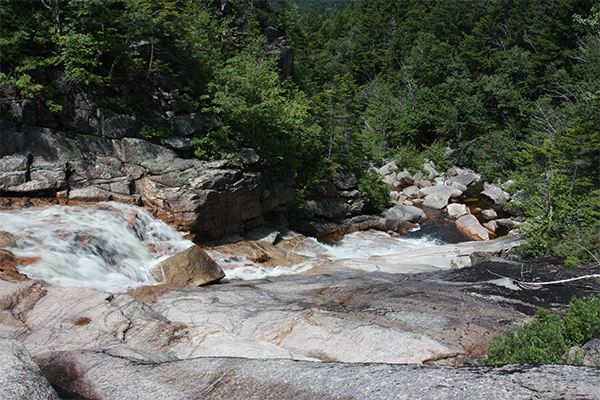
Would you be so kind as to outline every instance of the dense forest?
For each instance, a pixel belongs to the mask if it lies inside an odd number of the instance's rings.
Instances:
[[[368,173],[370,165],[380,166],[383,160],[394,160],[401,167],[416,171],[427,158],[443,169],[451,165],[475,169],[490,181],[515,181],[509,190],[521,193],[529,255],[552,255],[566,257],[568,266],[598,260],[600,239],[600,0],[360,0],[313,5],[318,2],[282,0],[0,0],[0,78],[3,120],[12,118],[8,104],[27,97],[43,103],[49,113],[61,112],[60,94],[84,92],[101,96],[107,107],[144,110],[156,87],[166,87],[186,106],[217,115],[224,121],[217,129],[194,138],[196,156],[203,159],[221,157],[223,148],[255,147],[261,156],[261,168],[275,174],[294,176],[300,199],[305,188],[337,170],[355,171],[372,204],[379,205],[382,185]],[[114,95],[126,84],[135,84],[132,104],[115,104]],[[152,141],[171,134],[163,127],[144,126],[141,134]],[[282,66],[282,54],[294,53],[293,65]]]

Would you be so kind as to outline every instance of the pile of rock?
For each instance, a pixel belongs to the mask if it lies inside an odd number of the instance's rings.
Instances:
[[[433,162],[429,161],[425,162],[422,170],[412,175],[405,169],[399,172],[396,165],[393,161],[386,164],[378,170],[385,182],[394,187],[390,194],[396,202],[409,206],[417,205],[445,211],[451,217],[456,219],[456,224],[459,230],[469,237],[475,240],[486,240],[495,236],[499,226],[509,229],[515,225],[515,221],[505,218],[498,219],[498,212],[512,197],[498,185],[481,181],[481,176],[469,170],[452,167],[445,173],[437,171]],[[489,209],[471,208],[460,202],[467,190],[482,184],[483,190],[475,190],[489,205]]]

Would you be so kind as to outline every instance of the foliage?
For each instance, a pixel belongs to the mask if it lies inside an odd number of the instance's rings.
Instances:
[[[369,208],[380,211],[388,207],[390,203],[390,191],[389,186],[385,184],[380,176],[372,173],[367,173],[360,177],[358,181],[358,189],[362,194],[366,204],[365,205]]]
[[[144,125],[141,129],[140,134],[143,138],[149,140],[159,138],[165,138],[169,136],[169,130],[166,128],[157,128],[152,126],[146,125]]]
[[[563,319],[564,323],[565,335],[566,341],[569,346],[581,345],[594,338],[600,338],[600,297],[592,295],[582,299],[572,298],[569,309]]]
[[[564,318],[540,308],[535,318],[532,322],[523,325],[515,331],[507,330],[503,336],[496,337],[489,347],[489,356],[481,361],[484,365],[518,363],[559,363],[562,357],[571,346],[581,346],[588,341],[594,338],[600,337],[600,298],[594,294],[582,299],[573,298],[570,303],[569,308]]]
[[[564,327],[562,319],[557,315],[549,312],[543,309],[539,309],[535,319],[531,322],[523,325],[515,331],[506,331],[502,337],[496,337],[489,347],[489,357],[481,362],[486,365],[497,364],[524,363],[558,363],[563,354],[567,351],[568,347],[563,335]]]
[[[305,96],[290,82],[280,82],[276,67],[276,59],[262,49],[259,42],[255,42],[238,55],[229,59],[215,74],[215,80],[209,84],[213,105],[206,110],[226,115],[225,124],[218,134],[222,139],[236,144],[255,148],[261,157],[262,164],[277,173],[292,173],[298,164],[303,127],[309,127],[308,102]]]

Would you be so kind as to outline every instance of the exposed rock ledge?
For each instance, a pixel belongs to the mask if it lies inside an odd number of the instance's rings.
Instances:
[[[101,399],[166,398],[254,398],[259,392],[262,398],[411,398],[444,396],[451,398],[521,398],[535,396],[542,398],[598,398],[597,384],[600,369],[562,366],[512,366],[493,368],[451,368],[439,366],[399,365],[430,363],[468,366],[486,354],[487,343],[503,330],[530,320],[538,305],[562,311],[572,296],[588,289],[575,285],[547,290],[511,289],[494,274],[514,276],[525,271],[534,275],[544,271],[556,271],[556,267],[532,266],[496,259],[478,266],[454,270],[435,258],[458,256],[453,249],[447,248],[420,262],[400,255],[366,261],[348,260],[321,266],[300,276],[237,282],[201,287],[158,286],[141,288],[129,294],[109,294],[90,289],[57,287],[33,281],[14,283],[0,281],[0,337],[19,339],[61,396],[72,395]],[[514,240],[461,244],[460,252],[499,254],[514,244]],[[573,272],[561,270],[562,275]]]
[[[244,172],[225,161],[204,162],[179,157],[173,150],[135,138],[112,139],[80,134],[67,134],[49,129],[23,125],[19,127],[7,121],[0,121],[0,193],[4,205],[9,205],[7,197],[17,197],[15,206],[23,206],[18,202],[28,197],[49,197],[51,201],[66,204],[81,202],[115,201],[141,205],[151,210],[161,219],[183,232],[190,232],[204,238],[215,237],[230,232],[253,228],[262,224],[266,214],[281,215],[284,205],[293,199],[295,194],[290,182],[269,179],[257,172]]]

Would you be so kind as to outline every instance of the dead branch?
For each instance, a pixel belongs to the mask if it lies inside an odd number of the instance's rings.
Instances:
[[[525,288],[536,288],[541,287],[545,285],[557,284],[569,282],[586,279],[593,278],[600,278],[600,274],[595,274],[582,276],[561,280],[545,282],[529,282],[521,281],[498,274],[493,272],[488,269],[487,271],[491,274],[514,281],[516,284]]]

